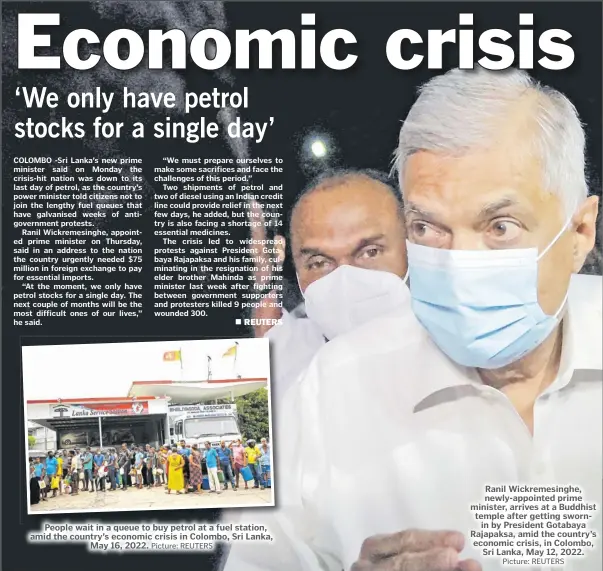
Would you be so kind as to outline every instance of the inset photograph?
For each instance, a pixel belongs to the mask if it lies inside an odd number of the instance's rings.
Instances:
[[[273,506],[269,348],[267,339],[208,340],[25,346],[22,350],[28,482],[27,486],[28,510],[30,514],[249,507]]]

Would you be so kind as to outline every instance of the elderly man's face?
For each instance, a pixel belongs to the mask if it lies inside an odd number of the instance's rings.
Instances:
[[[537,247],[540,252],[548,246],[562,228],[568,217],[559,198],[543,189],[541,168],[528,149],[519,144],[518,139],[489,152],[470,154],[458,158],[446,157],[430,152],[419,152],[409,158],[404,180],[407,234],[411,242],[431,247],[461,250],[481,250]],[[569,228],[539,261],[539,302],[546,314],[554,314],[562,303],[567,290],[571,273],[579,271],[588,253],[594,245],[597,206],[598,198],[591,197],[578,206]]]
[[[302,292],[312,283],[342,265],[349,265],[369,269],[388,271],[404,278],[407,267],[404,224],[399,212],[399,203],[388,188],[380,182],[363,177],[357,177],[325,189],[317,189],[300,200],[293,217],[291,232],[293,257]]]

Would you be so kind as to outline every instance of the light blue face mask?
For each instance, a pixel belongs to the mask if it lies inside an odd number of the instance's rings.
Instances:
[[[539,346],[551,333],[559,322],[559,316],[565,305],[567,294],[555,315],[546,315],[538,303],[538,262],[566,230],[571,221],[571,217],[559,233],[539,255],[537,248],[475,251],[437,249],[407,242],[411,298],[413,311],[438,347],[455,362],[463,366],[490,369],[500,368],[515,362]]]

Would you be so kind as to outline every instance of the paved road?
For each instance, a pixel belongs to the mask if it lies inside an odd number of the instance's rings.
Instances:
[[[49,497],[47,501],[29,507],[31,513],[48,512],[59,512],[65,510],[81,512],[92,511],[143,510],[151,509],[220,508],[235,506],[253,507],[268,506],[273,503],[272,489],[261,490],[250,487],[249,491],[242,488],[237,491],[229,489],[219,494],[204,491],[200,494],[192,493],[179,495],[172,492],[169,496],[164,488],[138,489],[130,488],[126,491],[119,490],[112,492],[86,492],[82,491],[77,495],[59,495],[55,498]]]

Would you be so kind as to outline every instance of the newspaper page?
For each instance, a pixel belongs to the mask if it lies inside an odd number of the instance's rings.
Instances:
[[[51,1],[2,3],[2,477],[2,570],[72,568],[123,570],[174,567],[213,571],[597,571],[602,568],[603,431],[601,198],[602,16],[601,2],[377,2]]]

